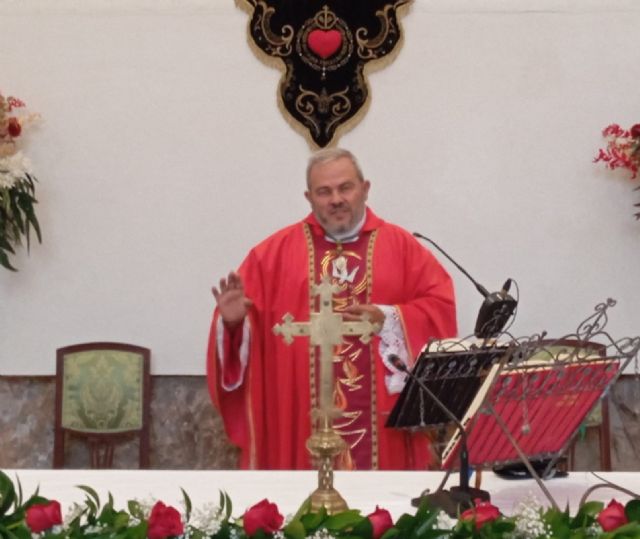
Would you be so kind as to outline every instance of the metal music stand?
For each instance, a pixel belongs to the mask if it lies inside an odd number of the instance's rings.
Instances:
[[[460,461],[460,483],[446,492],[443,488],[450,471],[435,493],[424,492],[411,502],[417,506],[427,499],[430,504],[439,507],[451,515],[455,515],[460,508],[465,509],[472,506],[475,498],[489,499],[489,493],[469,486],[468,448],[466,443],[467,434],[461,422],[483,385],[485,378],[495,366],[504,364],[510,356],[511,350],[493,340],[455,341],[433,341],[422,350],[386,423],[386,427],[417,429],[423,429],[453,425],[460,434],[461,451],[455,455]]]
[[[640,337],[613,340],[604,330],[607,322],[607,309],[616,304],[612,299],[596,307],[596,313],[581,323],[576,332],[556,340],[547,339],[544,334],[518,339],[511,337],[504,345],[482,346],[466,350],[469,368],[465,371],[461,352],[432,346],[420,355],[413,372],[425,385],[438,391],[445,403],[464,426],[466,436],[462,437],[458,428],[442,454],[442,465],[447,474],[436,492],[441,492],[451,472],[460,467],[458,457],[461,441],[466,438],[469,464],[480,468],[509,463],[522,462],[553,506],[558,507],[531,464],[532,459],[549,459],[543,478],[566,451],[584,419],[632,358],[636,357],[640,348]],[[387,426],[418,428],[442,423],[444,418],[440,411],[433,412],[422,400],[427,396],[420,396],[410,378],[389,419]]]

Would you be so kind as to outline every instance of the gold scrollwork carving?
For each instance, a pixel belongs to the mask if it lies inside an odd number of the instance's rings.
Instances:
[[[395,10],[395,6],[388,5],[382,10],[377,11],[375,15],[379,18],[381,28],[379,33],[370,39],[368,37],[368,30],[363,27],[356,30],[356,40],[358,45],[357,52],[359,57],[363,59],[375,59],[387,53],[384,43],[389,38],[389,49],[399,36],[399,30],[394,17],[389,15],[389,11]]]
[[[334,125],[347,115],[351,109],[351,103],[348,97],[348,87],[342,91],[331,94],[327,93],[326,88],[323,88],[320,94],[307,90],[300,86],[300,93],[295,102],[296,109],[306,120],[316,136],[320,135],[322,131],[321,124],[317,114],[324,116],[330,115],[331,120],[327,122],[324,129],[324,133],[328,135],[332,133]]]
[[[254,30],[259,29],[264,37],[268,44],[268,53],[277,56],[286,56],[291,55],[293,38],[295,33],[292,25],[284,25],[281,29],[281,35],[276,34],[271,27],[271,18],[275,12],[275,8],[267,6],[263,0],[259,0],[256,4],[256,15],[254,19]]]

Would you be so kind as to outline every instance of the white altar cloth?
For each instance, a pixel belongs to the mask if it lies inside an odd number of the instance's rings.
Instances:
[[[40,495],[60,501],[64,512],[75,502],[81,503],[86,495],[76,485],[88,485],[95,489],[105,503],[109,492],[113,495],[116,508],[125,509],[127,500],[160,500],[181,510],[182,488],[189,494],[195,509],[209,502],[218,503],[220,490],[225,491],[233,501],[233,516],[238,517],[249,507],[265,498],[277,504],[282,514],[293,514],[317,485],[317,471],[238,471],[206,470],[20,470],[2,470],[13,479],[19,477],[25,497],[32,494],[39,485]],[[389,510],[395,519],[405,512],[413,514],[416,510],[411,505],[411,499],[427,488],[434,492],[442,480],[443,472],[417,472],[413,471],[373,472],[335,472],[334,485],[351,507],[368,514],[378,505]],[[483,472],[481,488],[489,492],[493,503],[505,514],[511,514],[520,501],[532,496],[545,506],[551,505],[534,480],[504,480],[490,472]],[[587,487],[602,482],[590,472],[571,472],[568,477],[546,480],[545,484],[562,510],[568,505],[574,513],[581,498]],[[598,472],[603,478],[635,492],[640,492],[640,472]],[[589,499],[607,502],[613,498],[624,503],[630,496],[610,488],[595,490]],[[458,484],[457,474],[448,479],[447,487]]]

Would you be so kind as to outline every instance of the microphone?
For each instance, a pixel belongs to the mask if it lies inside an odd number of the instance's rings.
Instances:
[[[433,504],[439,507],[452,516],[457,515],[460,508],[465,509],[473,507],[475,499],[479,498],[485,501],[491,500],[489,493],[480,489],[469,487],[469,469],[467,435],[465,428],[460,421],[447,406],[443,404],[422,380],[407,368],[398,355],[390,354],[388,358],[392,365],[414,381],[436,404],[455,425],[460,434],[460,445],[459,456],[460,462],[459,487],[453,487],[447,492],[440,487],[435,493],[426,496]],[[418,506],[423,498],[416,500]]]
[[[501,333],[515,309],[517,305],[517,301],[508,293],[512,282],[511,278],[507,279],[503,285],[502,290],[498,292],[489,293],[487,289],[477,281],[434,241],[418,232],[413,232],[414,236],[428,242],[432,245],[441,253],[475,285],[475,287],[485,299],[479,310],[474,330],[474,334],[477,338],[486,339],[496,337]]]

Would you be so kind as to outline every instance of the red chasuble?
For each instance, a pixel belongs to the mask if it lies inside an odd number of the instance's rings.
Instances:
[[[313,215],[272,235],[253,249],[238,270],[244,282],[246,295],[254,302],[248,314],[250,345],[247,369],[242,373],[238,351],[242,337],[242,327],[223,333],[224,367],[218,355],[217,328],[218,311],[214,312],[208,351],[208,379],[212,400],[221,413],[229,439],[241,449],[240,467],[256,469],[303,469],[312,467],[305,443],[311,432],[310,412],[317,404],[318,365],[319,355],[306,337],[297,337],[290,346],[272,332],[287,312],[298,322],[308,321],[311,309],[317,310],[316,299],[311,296],[311,287],[327,273],[340,288],[334,299],[334,308],[337,312],[354,303],[396,306],[399,310],[409,357],[414,359],[428,339],[450,337],[456,334],[455,304],[451,279],[435,258],[406,231],[379,218],[368,209],[366,221],[357,241],[340,244],[328,241]],[[384,376],[390,374],[379,356],[380,337],[375,337],[368,346],[350,337],[336,350],[334,363],[335,383],[334,400],[344,414],[334,424],[348,445],[348,451],[339,458],[338,466],[350,469],[426,469],[432,460],[425,434],[384,428],[384,424],[397,396],[388,393]],[[239,386],[229,392],[222,386]]]

